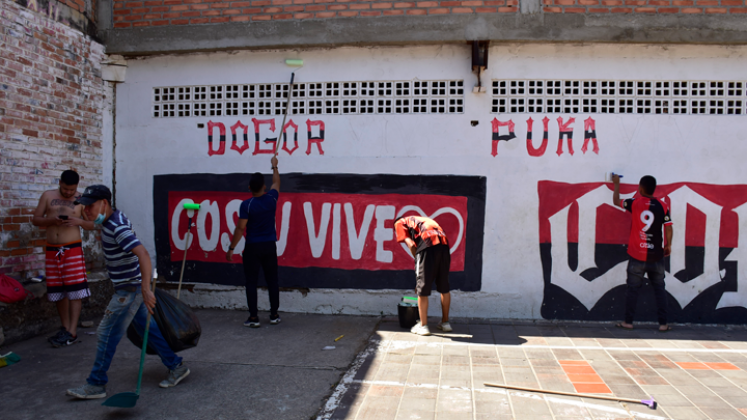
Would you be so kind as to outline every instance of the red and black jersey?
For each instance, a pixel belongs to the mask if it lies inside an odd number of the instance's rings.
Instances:
[[[448,245],[447,237],[440,226],[433,220],[425,217],[413,216],[400,218],[394,225],[397,242],[404,242],[405,238],[409,237],[414,240],[417,246],[417,253],[431,246],[441,244]]]
[[[628,254],[636,260],[654,262],[664,258],[663,245],[663,226],[672,224],[668,206],[664,201],[651,197],[638,196],[621,201],[621,207],[632,213],[632,224],[628,247]]]

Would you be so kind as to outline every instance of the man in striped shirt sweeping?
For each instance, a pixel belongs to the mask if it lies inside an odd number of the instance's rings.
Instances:
[[[138,239],[128,218],[121,211],[111,208],[111,191],[105,185],[91,185],[75,203],[84,205],[87,218],[102,227],[102,240],[108,272],[115,291],[97,331],[98,337],[97,353],[93,368],[86,384],[78,388],[68,390],[67,394],[80,399],[106,398],[107,372],[119,342],[125,334],[128,327],[133,320],[136,328],[142,337],[144,331],[148,311],[152,314],[156,304],[156,299],[150,287],[152,266],[148,252]],[[182,358],[176,355],[169,347],[155,321],[151,320],[148,345],[155,349],[164,364],[169,370],[169,376],[158,385],[163,388],[174,387],[191,372],[182,363]]]

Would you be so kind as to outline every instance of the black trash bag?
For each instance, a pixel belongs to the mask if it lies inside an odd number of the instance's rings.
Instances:
[[[157,304],[154,311],[153,318],[172,351],[177,352],[194,347],[198,344],[201,333],[201,327],[198,319],[189,306],[168,293],[156,288],[155,295]],[[132,322],[127,330],[127,337],[137,348],[142,348],[142,338]],[[150,340],[145,353],[154,355],[158,353],[150,344]]]

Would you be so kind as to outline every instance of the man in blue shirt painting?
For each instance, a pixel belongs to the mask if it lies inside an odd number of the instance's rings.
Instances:
[[[266,193],[266,187],[263,175],[258,172],[251,175],[249,187],[253,197],[242,202],[239,211],[239,219],[234,232],[232,241],[228,249],[226,257],[228,261],[232,261],[234,250],[246,232],[246,238],[243,256],[243,265],[246,281],[246,289],[247,303],[250,315],[244,325],[253,328],[260,328],[257,306],[257,283],[261,266],[267,285],[270,302],[270,324],[274,325],[280,323],[280,318],[278,314],[279,300],[278,271],[276,222],[275,218],[280,185],[277,156],[273,156],[271,160],[273,175],[270,191]]]

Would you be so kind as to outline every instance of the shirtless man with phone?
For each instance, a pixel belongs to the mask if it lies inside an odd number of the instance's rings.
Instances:
[[[87,230],[94,230],[94,223],[84,219],[83,206],[73,204],[80,195],[77,190],[79,176],[75,171],[67,170],[61,174],[58,189],[44,192],[33,215],[32,224],[46,229],[46,267],[47,295],[49,300],[56,303],[62,326],[56,335],[49,338],[50,344],[56,348],[73,344],[77,339],[77,326],[82,306],[82,299],[90,296],[82,247],[80,227]]]

